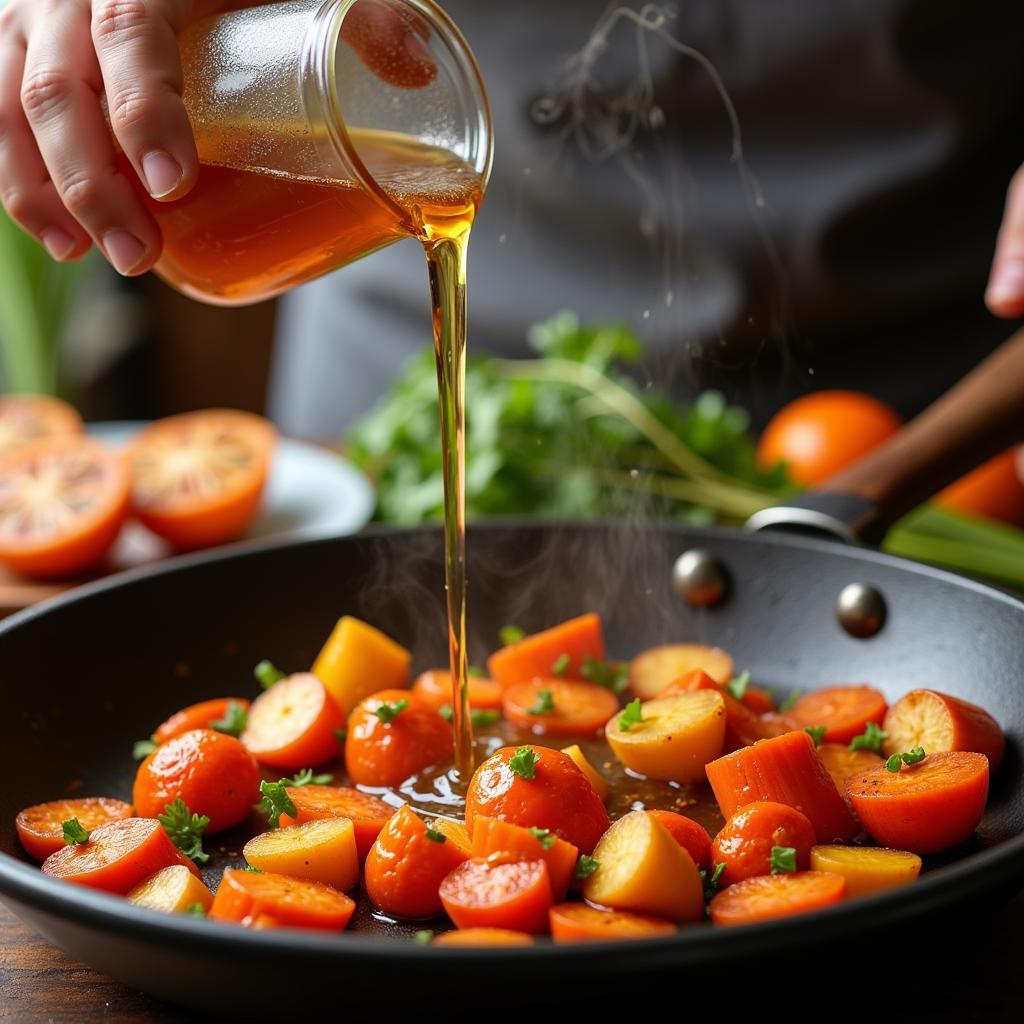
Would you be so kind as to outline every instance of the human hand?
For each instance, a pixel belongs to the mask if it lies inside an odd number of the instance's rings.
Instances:
[[[991,312],[1000,317],[1018,317],[1024,315],[1024,166],[1014,176],[1009,186],[1004,214],[997,240],[995,254],[985,297],[986,304]],[[1024,478],[1024,461],[1022,461],[1022,478]]]

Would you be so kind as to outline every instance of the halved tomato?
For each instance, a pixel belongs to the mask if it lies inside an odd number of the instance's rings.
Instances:
[[[79,435],[84,431],[81,417],[73,407],[58,399],[43,395],[27,394],[0,395],[0,455],[4,455],[28,443],[51,438]]]
[[[99,564],[115,540],[127,512],[129,479],[118,456],[99,443],[80,435],[33,442],[16,449],[0,459],[0,559],[18,572],[40,577],[58,577],[72,575]]]
[[[271,424],[260,416],[235,410],[209,410],[178,415],[155,422],[140,433],[124,456],[131,476],[131,499],[134,513],[144,525],[179,548],[196,549],[230,541],[245,531],[257,512],[267,476],[276,433]]]

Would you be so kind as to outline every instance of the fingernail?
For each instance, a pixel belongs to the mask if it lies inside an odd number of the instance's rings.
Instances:
[[[998,266],[987,291],[987,297],[989,301],[998,303],[1016,300],[1024,298],[1024,258],[1014,257],[1002,261]]]
[[[58,261],[64,260],[73,251],[75,244],[74,239],[66,232],[58,228],[48,228],[41,233],[40,240],[52,258]]]
[[[140,264],[145,254],[145,248],[139,240],[129,233],[123,230],[114,230],[105,234],[102,239],[103,247],[109,261],[120,274],[127,275]]]
[[[166,152],[155,150],[145,154],[142,158],[141,163],[146,185],[151,196],[158,199],[170,194],[177,188],[181,181],[183,173],[178,163]]]

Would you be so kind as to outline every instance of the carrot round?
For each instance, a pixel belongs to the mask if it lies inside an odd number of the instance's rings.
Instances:
[[[211,919],[234,922],[251,927],[283,926],[338,931],[346,927],[356,906],[351,898],[325,884],[269,872],[252,873],[228,868],[224,873],[208,915]]]
[[[317,819],[339,817],[351,819],[354,825],[357,850],[361,859],[365,858],[383,827],[395,812],[395,807],[373,796],[351,788],[315,785],[299,787],[288,787],[286,791],[296,809],[296,815],[281,814],[280,825],[285,826]]]
[[[710,903],[710,916],[713,923],[719,926],[733,926],[751,924],[818,910],[840,902],[844,897],[845,881],[841,876],[826,872],[803,871],[787,874],[764,875],[748,878],[717,893]]]
[[[542,934],[548,930],[548,912],[553,902],[547,866],[543,860],[493,862],[489,860],[472,859],[464,862],[443,880],[440,887],[440,899],[446,912],[458,928],[490,927],[508,929],[533,935]]]
[[[841,793],[845,794],[845,780],[858,772],[870,771],[881,766],[884,762],[882,757],[870,750],[850,750],[847,744],[823,743],[817,747],[817,753]]]
[[[419,674],[410,691],[437,710],[446,705],[452,706],[454,702],[450,670],[432,669]],[[493,679],[470,674],[467,678],[467,689],[469,704],[472,709],[487,710],[501,709],[503,686]]]
[[[185,707],[172,715],[158,727],[153,734],[153,740],[158,744],[162,744],[186,732],[196,729],[213,729],[215,723],[224,720],[232,705],[236,705],[243,711],[248,712],[251,703],[244,698],[225,697],[204,701]]]
[[[846,783],[847,794],[866,831],[881,845],[920,854],[938,853],[964,841],[974,832],[982,817],[988,792],[989,764],[985,755],[971,752],[941,752],[928,755],[918,763],[903,766],[895,773],[884,767],[850,777]]]
[[[153,818],[123,818],[92,831],[88,842],[64,847],[47,857],[42,866],[43,873],[74,883],[101,890],[125,895],[141,882],[163,868],[183,863],[198,875],[197,869],[173,844],[159,822]]]
[[[801,730],[764,740],[713,761],[706,766],[707,777],[723,815],[730,818],[740,807],[755,801],[767,800],[789,805],[802,812],[812,822],[818,842],[847,841],[857,834],[859,827],[823,763],[816,753],[810,736]]]
[[[725,865],[720,877],[722,886],[731,885],[751,877],[773,873],[773,851],[779,847],[793,849],[793,870],[803,870],[809,868],[811,849],[815,842],[815,831],[806,816],[788,805],[767,801],[760,801],[745,805],[730,818],[713,840],[712,863]]]
[[[787,714],[800,727],[825,726],[824,740],[828,742],[846,743],[864,732],[869,721],[880,725],[885,717],[887,706],[884,695],[879,691],[867,685],[828,687],[807,693],[799,697]]]
[[[658,809],[646,812],[663,825],[680,846],[688,852],[698,868],[708,870],[711,865],[712,841],[704,827],[694,820],[676,812]]]
[[[617,911],[593,907],[583,903],[564,903],[552,907],[549,912],[549,922],[552,939],[557,943],[564,944],[591,941],[613,941],[642,939],[656,936],[674,934],[677,929],[672,922],[656,917],[624,911]]]
[[[684,674],[670,683],[657,694],[658,698],[666,697],[702,689],[715,691],[721,693],[725,706],[726,722],[724,748],[727,753],[775,734],[762,721],[758,713],[731,695],[724,686],[703,670],[698,668]]]
[[[501,860],[542,860],[547,864],[554,900],[564,899],[574,874],[578,857],[578,850],[574,845],[542,829],[531,830],[502,820],[485,816],[478,816],[474,823],[472,845],[472,856],[482,859]]]
[[[487,662],[490,677],[503,686],[552,675],[560,665],[559,676],[571,679],[582,679],[582,668],[588,658],[605,661],[605,651],[599,615],[590,613],[565,622],[506,646],[492,654]]]
[[[677,643],[662,645],[645,650],[635,657],[629,664],[629,686],[632,693],[644,700],[653,699],[674,680],[696,669],[702,670],[723,685],[733,677],[734,665],[732,658],[719,648],[696,644]]]
[[[611,690],[593,683],[556,678],[540,678],[509,685],[505,690],[502,699],[502,707],[505,717],[515,724],[539,734],[556,735],[583,735],[597,733],[619,709],[619,700]]]
[[[261,763],[286,771],[292,771],[321,764],[336,756],[339,750],[339,740],[335,732],[345,726],[345,717],[320,679],[308,672],[290,676],[274,685],[256,698],[249,710],[247,725],[239,739]]]
[[[425,823],[407,806],[403,806],[389,820],[377,838],[366,859],[363,877],[367,894],[376,908],[391,916],[408,919],[427,918],[440,913],[441,905],[438,890],[444,878],[466,860],[466,853],[443,833],[428,829]]]
[[[434,938],[431,944],[435,946],[453,947],[510,946],[530,946],[534,944],[534,937],[523,932],[500,928],[478,927],[479,928],[458,929],[446,932]]]
[[[743,694],[742,703],[749,709],[758,715],[773,712],[777,709],[775,702],[770,691],[759,687],[748,686]]]
[[[23,847],[30,856],[41,861],[65,846],[63,828],[63,822],[76,818],[83,828],[90,832],[114,821],[130,817],[134,814],[131,805],[120,800],[99,797],[90,798],[63,799],[32,806],[19,812],[15,822],[17,834]]]
[[[919,689],[907,693],[890,708],[883,725],[886,736],[882,746],[886,755],[909,750],[919,745],[930,753],[957,751],[970,751],[986,755],[991,771],[995,771],[1002,759],[1005,748],[1005,738],[1002,730],[993,717],[980,706],[934,690]]]
[[[433,706],[405,690],[391,689],[381,691],[362,700],[351,712],[345,744],[345,763],[350,780],[357,785],[395,788],[412,775],[433,764],[450,759],[453,745],[452,728]]]

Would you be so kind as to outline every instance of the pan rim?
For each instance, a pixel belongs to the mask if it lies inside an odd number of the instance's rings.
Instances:
[[[726,950],[732,954],[787,946],[867,929],[883,907],[888,920],[913,917],[943,895],[958,902],[1000,881],[1024,881],[1024,833],[926,873],[914,884],[808,914],[735,929],[704,927],[685,928],[673,935],[637,942],[607,941],[556,946],[548,942],[514,950],[516,962],[558,964],[588,956],[597,949],[617,951],[623,967],[642,960],[678,958],[694,965],[717,960]],[[394,964],[421,962],[425,956],[486,964],[509,959],[508,949],[428,947],[388,938],[348,932],[326,934],[297,930],[263,932],[221,927],[215,922],[148,912],[110,894],[61,883],[7,854],[0,854],[0,894],[16,902],[84,926],[154,944],[188,945],[215,952],[256,953],[277,957],[345,957],[355,963],[383,958]],[[441,525],[401,527],[374,525],[350,536],[255,540],[237,545],[230,550],[180,555],[156,566],[140,568],[95,581],[16,613],[0,623],[0,638],[24,623],[95,596],[148,579],[267,552],[425,532]],[[997,587],[939,568],[862,547],[788,533],[755,534],[728,527],[692,527],[674,522],[653,520],[643,526],[710,543],[722,536],[759,546],[765,543],[803,550],[843,553],[867,564],[883,565],[981,593],[1024,614],[1024,602]],[[473,534],[517,528],[607,529],[621,526],[621,521],[606,519],[580,521],[501,517],[469,525]]]

